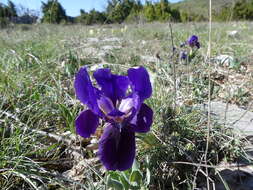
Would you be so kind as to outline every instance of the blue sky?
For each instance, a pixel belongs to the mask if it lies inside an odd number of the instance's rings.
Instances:
[[[67,15],[72,16],[76,16],[80,14],[80,9],[85,9],[83,10],[88,11],[94,8],[99,11],[104,10],[107,4],[107,0],[59,0],[59,1],[62,5],[66,11]],[[20,4],[30,9],[36,10],[40,10],[41,5],[41,1],[46,2],[48,1],[46,0],[12,0],[15,4],[19,5]],[[168,0],[171,2],[177,2],[180,0]],[[8,0],[3,0],[3,3],[6,3],[7,1]],[[152,0],[155,1],[159,1],[157,0]]]

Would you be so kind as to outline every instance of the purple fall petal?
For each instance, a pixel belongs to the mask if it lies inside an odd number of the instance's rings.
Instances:
[[[94,134],[99,124],[99,120],[98,116],[94,114],[91,110],[87,110],[82,112],[81,113],[77,118],[75,122],[76,130],[77,133],[81,136],[85,138],[87,138],[91,136],[91,134]]]
[[[140,133],[145,133],[149,131],[153,121],[153,112],[151,108],[145,104],[143,103],[137,115],[131,122],[133,124],[132,126],[134,131]]]
[[[198,41],[198,37],[196,35],[192,35],[188,40],[189,41],[187,41],[190,47],[192,47],[197,46],[195,47],[200,48],[200,43]]]
[[[97,97],[98,99],[97,91],[93,86],[91,82],[90,78],[86,69],[87,68],[81,68],[77,74],[76,75],[74,84],[76,96],[82,103],[87,105],[94,113],[100,114],[100,112],[97,103]]]
[[[109,170],[118,170],[123,171],[128,169],[132,166],[135,156],[135,147],[136,149],[135,141],[135,134],[126,127],[122,128],[121,131],[117,127],[112,125],[113,124],[109,124],[104,131],[104,132],[99,142],[99,150],[98,154],[100,158],[101,161],[108,171]]]
[[[95,71],[93,75],[100,87],[101,87],[103,92],[105,96],[109,97],[113,102],[115,104],[117,99],[118,100],[121,99],[125,97],[126,91],[128,87],[129,83],[128,77],[124,76],[117,75],[111,74],[111,73],[110,69],[97,69],[99,70]]]
[[[128,76],[130,81],[131,81],[133,89],[134,92],[138,92],[139,98],[140,96],[140,101],[142,102],[146,99],[150,97],[152,93],[152,87],[150,81],[149,75],[147,71],[144,67],[140,67],[136,69],[132,68],[128,70]]]

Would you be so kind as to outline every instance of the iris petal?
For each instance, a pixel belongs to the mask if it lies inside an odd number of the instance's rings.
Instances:
[[[151,108],[145,104],[143,103],[137,115],[135,116],[131,122],[133,125],[133,129],[135,132],[144,133],[148,132],[149,131],[153,121],[153,112]]]
[[[140,99],[138,93],[135,92],[133,93],[126,98],[122,100],[120,105],[119,106],[119,110],[125,113],[126,114],[125,117],[126,118],[125,122],[127,122],[131,121],[136,114],[139,110],[141,105]],[[130,112],[128,112],[130,107],[131,107]]]
[[[188,41],[187,41],[190,47],[194,47],[195,45],[199,50],[200,46],[200,43],[198,41],[198,37],[195,35],[191,35],[193,36],[189,37]]]
[[[98,99],[97,103],[98,101],[98,106],[102,112],[106,115],[111,112],[115,109],[113,104],[111,100],[108,98],[104,96],[102,96]]]
[[[131,110],[135,105],[135,99],[131,97],[130,97],[123,99],[120,104],[118,109],[122,112],[124,112],[126,114],[130,112]]]
[[[122,128],[121,131],[116,127],[111,124],[108,124],[99,142],[99,150],[98,154],[100,158],[101,161],[108,171],[109,170],[118,170],[123,171],[130,168],[132,165],[134,160],[135,154],[135,147],[136,149],[135,141],[135,137],[134,132],[131,131],[127,129],[127,127]]]
[[[81,136],[85,138],[87,138],[91,136],[91,134],[94,134],[99,124],[99,119],[97,115],[95,114],[90,110],[88,110],[81,112],[81,113],[77,118],[75,122],[76,130],[77,133]]]
[[[126,114],[122,112],[117,109],[115,109],[109,113],[108,116],[115,117],[120,117]]]
[[[98,96],[97,91],[93,86],[91,82],[90,78],[86,69],[87,68],[81,68],[77,74],[76,75],[74,84],[76,96],[82,103],[87,105],[94,113],[100,114],[100,112],[97,104],[97,100]]]
[[[116,75],[112,74],[110,70],[110,69],[105,68],[107,69],[99,69],[93,73],[94,77],[97,81],[97,82],[102,89],[102,91],[104,94],[104,95],[108,97],[113,101],[114,105],[116,104],[116,100],[119,100],[125,97],[126,91],[128,87],[129,83],[128,77],[124,76]]]
[[[137,69],[132,68],[128,70],[128,76],[130,81],[131,81],[133,89],[133,91],[138,92],[139,98],[140,96],[140,101],[142,102],[146,99],[150,97],[152,93],[152,87],[150,81],[149,75],[147,71],[144,67],[140,67]]]

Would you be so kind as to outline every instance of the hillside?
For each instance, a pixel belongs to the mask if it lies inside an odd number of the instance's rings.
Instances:
[[[198,14],[199,15],[203,15],[204,17],[208,17],[209,1],[210,0],[185,0],[180,2],[172,4],[172,5],[174,8],[178,8],[180,11],[184,11],[188,13]],[[226,5],[231,5],[237,1],[238,0],[216,0],[212,1],[212,10],[216,12],[217,12],[223,7]]]

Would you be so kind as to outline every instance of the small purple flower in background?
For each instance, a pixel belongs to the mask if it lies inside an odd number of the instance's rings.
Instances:
[[[93,86],[87,71],[86,68],[81,68],[76,75],[74,85],[77,98],[84,104],[86,104],[89,109],[80,113],[75,122],[76,128],[76,132],[82,137],[87,138],[94,134],[99,124],[99,118],[105,121],[105,128],[102,137],[100,138],[99,145],[98,156],[105,167],[109,170],[118,170],[122,171],[128,169],[132,166],[135,156],[135,151],[136,147],[135,140],[135,132],[141,133],[145,133],[149,131],[153,121],[153,110],[145,104],[144,100],[150,97],[152,93],[152,89],[148,73],[144,67],[137,68],[129,68],[127,76],[117,75],[111,73],[110,69],[99,69],[94,72],[93,75],[100,89]]]
[[[181,48],[185,47],[186,43],[184,42],[180,44],[180,48]]]
[[[180,56],[181,60],[186,60],[187,58],[187,52],[183,51],[184,52],[180,52]]]
[[[200,43],[198,41],[198,37],[196,35],[192,35],[187,41],[188,45],[193,48],[193,47],[197,47],[199,50],[200,46]]]

